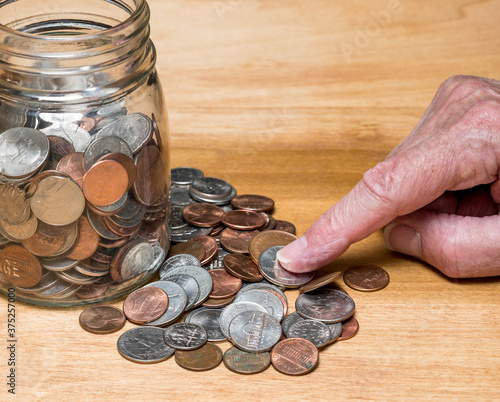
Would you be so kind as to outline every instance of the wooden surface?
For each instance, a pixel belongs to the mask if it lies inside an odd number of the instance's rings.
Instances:
[[[442,81],[453,74],[480,75],[498,79],[500,60],[500,1],[448,0],[396,1],[396,9],[390,0],[300,0],[274,1],[150,0],[152,36],[158,50],[158,66],[170,115],[172,166],[190,165],[231,182],[242,193],[266,194],[276,201],[275,217],[294,221],[300,235],[325,210],[344,195],[361,177],[363,172],[378,162],[412,130]],[[83,308],[53,309],[17,303],[17,399],[22,400],[347,400],[450,399],[491,400],[500,396],[499,279],[451,281],[424,263],[386,251],[380,232],[355,245],[331,267],[340,270],[359,262],[380,264],[391,274],[391,284],[375,294],[351,291],[361,332],[353,339],[333,344],[320,352],[320,366],[310,375],[294,378],[278,374],[272,367],[260,375],[238,376],[222,366],[205,373],[188,372],[178,367],[173,359],[154,365],[137,365],[122,358],[115,349],[118,336],[135,325],[128,323],[121,332],[105,336],[92,335],[79,328],[78,317]],[[0,374],[5,384],[7,354],[3,346],[0,355]],[[6,335],[6,300],[0,310],[0,331]],[[292,308],[298,292],[286,291]],[[0,400],[7,400],[6,385],[1,386]],[[224,351],[229,343],[219,344]]]

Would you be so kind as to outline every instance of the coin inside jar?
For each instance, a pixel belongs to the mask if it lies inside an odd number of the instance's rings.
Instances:
[[[42,276],[42,267],[36,257],[23,247],[16,245],[10,245],[0,251],[0,271],[6,279],[10,281],[15,285],[23,287],[28,287],[35,286],[40,280]]]
[[[120,163],[113,160],[100,160],[93,165],[85,174],[83,181],[83,189],[86,199],[93,204],[97,206],[104,206],[112,204],[119,200],[124,195],[128,188],[129,179],[127,171]]]
[[[166,311],[169,303],[169,299],[165,291],[156,287],[143,287],[129,294],[129,295],[124,302],[123,309],[126,316],[130,321],[141,324],[148,323],[160,318]]]
[[[58,163],[56,169],[57,170],[67,174],[82,188],[83,182],[83,178],[85,174],[84,163],[84,154],[80,152],[65,155]]]

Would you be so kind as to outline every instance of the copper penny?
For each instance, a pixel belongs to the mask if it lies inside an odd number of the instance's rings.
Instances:
[[[85,300],[96,300],[105,296],[109,288],[109,284],[92,284],[83,286],[77,291],[76,296],[78,299]]]
[[[271,210],[274,206],[274,202],[271,198],[260,195],[247,194],[245,195],[239,195],[233,198],[231,201],[232,206],[237,209],[243,209],[258,212]]]
[[[107,334],[115,332],[124,327],[126,321],[124,313],[116,307],[102,305],[104,306],[95,306],[87,308],[80,314],[79,321],[82,328],[87,331],[96,334]]]
[[[260,231],[256,230],[250,231],[246,231],[236,230],[231,228],[227,228],[222,231],[220,238],[220,242],[223,248],[228,251],[232,253],[240,253],[245,254],[249,252],[249,248],[250,244],[253,239]]]
[[[62,248],[66,241],[66,236],[56,237],[47,236],[41,232],[40,228],[38,228],[34,235],[29,238],[22,241],[23,246],[31,253],[37,256],[43,257],[47,257],[55,255]]]
[[[346,270],[343,275],[344,282],[350,287],[356,290],[369,292],[370,291],[376,291],[382,289],[388,285],[389,281],[389,274],[381,267],[374,265],[355,265]]]
[[[204,246],[205,252],[204,256],[200,261],[201,265],[205,265],[214,259],[217,254],[218,250],[218,246],[217,242],[214,237],[206,236],[198,236],[191,239],[190,241],[198,242]]]
[[[166,167],[162,160],[161,154],[157,147],[153,145],[147,145],[138,153],[135,159],[136,171],[136,179],[134,182],[133,190],[137,200],[145,205],[153,205],[163,194],[166,181]]]
[[[338,271],[326,273],[320,273],[318,270],[315,275],[311,281],[304,285],[299,288],[299,293],[304,293],[312,291],[317,289],[328,284],[337,279],[341,276],[341,272]]]
[[[214,228],[210,234],[211,237],[215,237],[217,236],[224,230],[225,226],[221,224],[215,227]]]
[[[182,212],[182,217],[185,221],[194,226],[201,227],[210,227],[219,225],[224,212],[221,208],[213,204],[207,203],[193,203],[185,206]]]
[[[271,230],[267,231],[261,232],[254,237],[251,242],[249,249],[250,255],[254,263],[258,264],[258,260],[261,253],[265,250],[271,247],[276,246],[285,246],[297,239],[297,236],[287,232],[275,230]]]
[[[215,299],[223,299],[228,298],[234,295],[241,289],[242,285],[242,280],[231,275],[224,269],[214,269],[209,271],[208,271],[212,278],[213,282],[213,287],[209,297]]]
[[[75,229],[78,225],[78,221],[65,225],[57,226],[48,224],[39,220],[37,227],[37,232],[38,232],[46,236],[53,237],[64,237],[68,236],[73,233]]]
[[[198,349],[187,351],[175,350],[175,362],[181,367],[188,370],[197,371],[204,371],[212,369],[219,365],[223,358],[222,352],[220,348],[212,343],[206,343],[205,345]]]
[[[337,340],[341,341],[349,339],[353,337],[358,333],[359,329],[359,324],[357,320],[353,317],[352,317],[347,320],[343,322],[342,323],[342,330],[341,334]]]
[[[221,308],[226,306],[230,304],[235,300],[236,296],[237,295],[235,295],[228,298],[221,299],[217,299],[209,298],[202,303],[202,307],[209,308]]]
[[[127,319],[135,323],[142,324],[153,321],[161,317],[166,311],[168,307],[169,301],[168,297],[165,291],[157,287],[150,286],[137,289],[128,295],[123,304],[123,310]]]
[[[175,255],[182,254],[189,254],[195,256],[201,262],[204,256],[205,252],[205,248],[200,242],[195,242],[187,241],[187,242],[176,244],[175,246],[171,247],[168,254],[168,258],[169,258]]]
[[[254,374],[262,372],[270,366],[271,360],[269,352],[253,353],[243,351],[235,347],[232,347],[224,353],[223,362],[228,369],[239,374]]]
[[[84,154],[80,152],[65,155],[57,164],[56,170],[64,173],[68,175],[81,187],[83,186],[83,178],[85,174],[84,163]]]
[[[254,230],[259,228],[263,226],[266,222],[263,216],[256,212],[244,210],[233,210],[227,212],[223,214],[221,218],[221,222],[225,225],[231,228],[239,230]]]
[[[83,216],[79,218],[78,225],[78,239],[71,253],[67,255],[68,258],[74,260],[82,260],[90,257],[96,251],[99,244],[99,236],[91,226],[87,218]]]
[[[273,348],[271,352],[271,359],[273,367],[278,371],[287,375],[303,375],[309,373],[318,365],[319,359],[319,353],[317,348],[311,341],[300,338],[289,338],[279,341]]]
[[[42,267],[36,257],[23,247],[16,245],[10,245],[0,251],[0,271],[7,280],[20,287],[31,287],[36,285],[40,280],[42,276]]]
[[[264,279],[259,270],[257,265],[254,263],[250,257],[245,255],[239,254],[229,254],[224,257],[223,262],[225,269],[231,274],[236,277],[248,282],[259,282]]]
[[[290,222],[282,220],[276,220],[276,223],[275,230],[279,230],[291,233],[292,234],[296,234],[296,227]]]
[[[112,152],[101,157],[98,161],[105,160],[112,160],[117,162],[124,167],[127,173],[128,179],[127,191],[132,187],[135,180],[136,174],[136,167],[133,160],[128,156],[122,153],[118,152]]]
[[[31,213],[27,221],[23,223],[18,225],[14,225],[10,224],[6,221],[0,220],[0,231],[4,236],[17,241],[22,240],[28,239],[29,237],[33,236],[36,231],[38,225],[38,221],[35,215]]]
[[[87,200],[97,206],[105,206],[113,204],[123,196],[127,190],[128,182],[128,175],[126,170],[120,163],[113,160],[100,160],[93,165],[85,174],[83,181],[83,191]]]
[[[47,137],[49,141],[49,161],[56,163],[62,159],[65,155],[70,154],[75,152],[73,145],[69,141],[64,138],[56,136],[48,135]]]

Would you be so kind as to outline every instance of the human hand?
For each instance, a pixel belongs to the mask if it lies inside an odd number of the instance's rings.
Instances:
[[[499,179],[500,161],[500,82],[490,79],[465,76],[456,76],[448,79],[441,85],[430,105],[410,135],[389,154],[385,160],[366,172],[360,182],[345,196],[326,212],[299,238],[278,253],[278,259],[287,270],[294,272],[312,271],[334,260],[347,250],[350,245],[363,239],[386,225],[384,237],[389,249],[422,259],[440,270],[447,276],[456,278],[493,276],[500,275],[500,183]]]

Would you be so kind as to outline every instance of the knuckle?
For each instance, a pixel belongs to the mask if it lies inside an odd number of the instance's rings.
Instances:
[[[367,191],[369,197],[386,206],[386,208],[392,209],[392,211],[395,216],[399,215],[397,208],[398,208],[397,204],[396,195],[400,188],[400,176],[401,174],[394,160],[387,160],[379,163],[364,173],[362,180],[363,185]]]
[[[449,79],[448,86],[450,89],[450,97],[454,100],[462,99],[476,93],[476,92],[486,90],[488,86],[486,82],[478,77],[466,76],[454,76]]]

